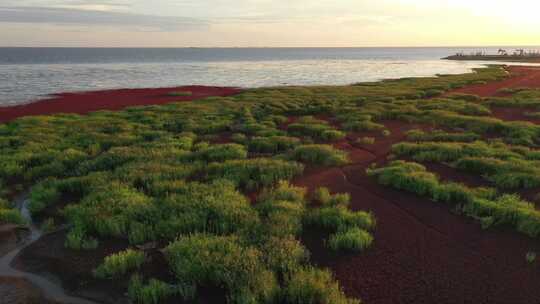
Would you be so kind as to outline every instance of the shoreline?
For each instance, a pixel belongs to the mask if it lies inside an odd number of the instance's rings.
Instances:
[[[8,122],[20,117],[42,115],[46,115],[64,113],[85,114],[91,112],[103,110],[120,110],[124,108],[134,106],[159,105],[174,102],[182,102],[216,96],[224,97],[238,94],[243,89],[232,87],[222,87],[193,85],[187,86],[156,88],[119,89],[77,92],[69,92],[53,94],[49,98],[41,99],[20,105],[0,107],[0,123]]]
[[[225,97],[238,94],[251,88],[226,87],[199,85],[189,85],[187,86],[152,88],[126,88],[88,91],[55,93],[46,98],[34,100],[23,104],[11,106],[0,106],[0,124],[14,120],[21,117],[32,116],[62,114],[83,114],[103,110],[117,111],[129,107],[137,106],[160,105],[176,102],[184,102],[213,97]],[[498,85],[482,86],[478,95],[493,95],[496,90],[509,85],[514,88],[519,86],[520,78],[512,77],[510,81]],[[512,74],[519,74],[528,73],[532,70],[540,70],[539,66],[511,66],[501,65]],[[457,90],[461,93],[472,93],[478,86],[473,86],[464,90]],[[302,85],[292,87],[314,87],[317,85]],[[391,81],[393,79],[386,79],[379,82]],[[527,86],[526,80],[521,86]],[[348,86],[359,85],[355,83]],[[286,85],[277,87],[288,87]]]

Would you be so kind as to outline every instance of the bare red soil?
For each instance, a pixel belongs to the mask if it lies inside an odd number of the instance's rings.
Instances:
[[[389,137],[376,137],[376,145],[366,146],[372,156],[344,167],[309,171],[294,183],[313,189],[320,186],[326,186],[333,192],[349,192],[352,197],[351,209],[371,210],[377,218],[377,227],[374,233],[375,243],[366,253],[336,256],[325,250],[321,237],[308,232],[303,239],[313,254],[313,261],[319,265],[331,268],[347,294],[361,298],[366,303],[375,304],[418,303],[482,303],[521,304],[540,303],[540,292],[538,285],[540,270],[537,265],[529,265],[525,260],[526,252],[540,250],[540,243],[511,231],[493,230],[482,230],[479,224],[471,219],[450,212],[451,207],[438,204],[417,196],[380,186],[373,179],[366,176],[365,170],[371,162],[385,163],[392,144],[403,140],[405,130],[425,126],[412,126],[396,122],[386,122],[392,133]],[[444,168],[437,168],[440,174],[451,176],[455,180],[473,184],[481,184],[480,180],[474,179],[466,180],[461,176]]]
[[[194,100],[214,96],[229,96],[239,93],[241,90],[237,88],[225,87],[191,86],[185,86],[183,87],[147,89],[127,89],[58,94],[49,99],[40,100],[29,104],[9,107],[0,107],[0,122],[6,122],[22,116],[54,114],[57,113],[73,113],[82,114],[99,110],[119,110],[131,106],[156,105],[173,102]],[[176,92],[190,92],[190,95],[179,95],[175,96],[171,94]]]
[[[472,85],[452,91],[452,92],[457,93],[474,94],[482,97],[499,96],[508,96],[500,91],[501,89],[508,88],[540,88],[540,67],[522,66],[511,66],[506,68],[510,75],[511,76],[501,81],[491,82],[484,84]]]

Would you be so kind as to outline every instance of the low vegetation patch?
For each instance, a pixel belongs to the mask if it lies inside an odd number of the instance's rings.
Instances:
[[[349,162],[348,158],[346,153],[333,147],[329,145],[317,145],[314,144],[310,145],[302,145],[295,148],[290,154],[290,158],[294,160],[311,164],[326,166],[336,166],[345,164]]]
[[[94,274],[96,277],[104,279],[105,278],[111,278],[115,276],[124,275],[128,272],[134,270],[138,269],[143,263],[145,259],[145,255],[143,252],[137,251],[131,249],[127,249],[127,250],[116,253],[106,257],[103,263],[99,267],[95,269]]]
[[[441,182],[436,175],[427,171],[425,167],[419,164],[401,161],[394,161],[387,166],[379,169],[371,169],[367,171],[368,175],[376,177],[379,183],[427,197],[436,202],[448,203],[458,207],[464,214],[478,220],[484,228],[496,225],[510,226],[516,230],[532,237],[540,236],[540,212],[535,209],[534,204],[524,201],[516,195],[504,195],[498,196],[494,190],[483,188],[472,188],[459,184],[448,182]]]

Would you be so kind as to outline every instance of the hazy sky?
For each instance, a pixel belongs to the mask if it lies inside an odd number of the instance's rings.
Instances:
[[[150,47],[199,46],[435,46],[496,45],[540,45],[540,0],[451,0],[447,1],[437,0],[0,0],[0,46],[145,46]]]

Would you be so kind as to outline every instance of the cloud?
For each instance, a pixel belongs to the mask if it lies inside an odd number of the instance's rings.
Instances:
[[[75,25],[98,26],[114,26],[136,28],[156,29],[163,31],[177,31],[199,29],[203,29],[209,26],[208,22],[204,20],[184,17],[164,16],[159,16],[122,12],[103,10],[96,10],[73,8],[30,7],[0,7],[0,23],[22,23],[45,24]],[[85,5],[84,1],[79,1],[78,5]],[[115,1],[108,1],[112,3]]]

